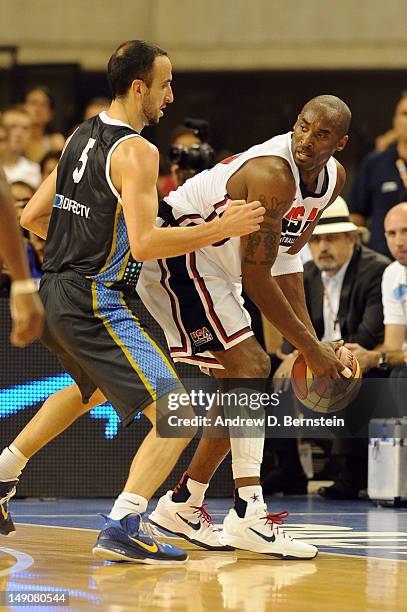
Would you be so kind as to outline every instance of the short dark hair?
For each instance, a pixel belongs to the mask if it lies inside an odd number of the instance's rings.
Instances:
[[[148,87],[152,84],[152,67],[157,56],[167,56],[166,51],[151,43],[140,40],[132,40],[124,43],[119,46],[109,60],[107,68],[107,77],[113,100],[117,97],[124,96],[128,91],[132,82],[136,79],[140,79],[144,81]]]
[[[170,137],[170,142],[172,143],[179,137],[186,135],[193,135],[199,140],[201,140],[200,136],[198,135],[194,129],[186,127],[186,126],[182,124],[178,124],[172,131]]]
[[[28,95],[34,91],[41,91],[48,99],[49,105],[52,112],[55,108],[55,99],[50,89],[50,88],[45,85],[39,84],[32,86],[28,89],[26,91],[25,96],[25,100],[27,100]]]
[[[351,112],[347,104],[337,96],[326,94],[324,95],[320,95],[313,98],[306,103],[301,112],[302,112],[309,107],[318,107],[330,121],[339,137],[340,139],[347,134],[350,126],[351,118]]]
[[[41,174],[43,174],[46,163],[50,160],[55,159],[58,163],[62,154],[62,150],[58,150],[60,151],[48,151],[40,161],[39,163],[41,172]]]

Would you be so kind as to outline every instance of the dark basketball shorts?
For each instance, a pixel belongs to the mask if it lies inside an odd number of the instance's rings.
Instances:
[[[72,271],[59,273],[46,273],[40,283],[40,295],[46,309],[46,323],[41,341],[51,351],[56,354],[65,370],[70,374],[80,389],[85,405],[98,387],[115,409],[124,425],[130,424],[137,413],[165,394],[182,386],[170,361],[158,344],[141,324],[136,314],[127,303],[123,293],[86,278]]]

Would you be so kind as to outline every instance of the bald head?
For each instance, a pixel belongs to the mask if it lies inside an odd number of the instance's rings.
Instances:
[[[407,202],[402,202],[390,209],[386,216],[384,221],[385,233],[389,249],[394,258],[400,263],[405,266],[407,266]]]
[[[308,110],[319,114],[328,121],[337,134],[340,139],[347,134],[349,130],[351,119],[351,112],[348,106],[344,101],[337,97],[332,95],[321,95],[316,97],[315,97],[306,103],[301,112],[301,114]]]
[[[394,219],[399,220],[402,222],[403,220],[407,222],[407,202],[401,202],[395,206],[390,209],[386,215],[384,223],[386,227],[386,223],[393,222]]]

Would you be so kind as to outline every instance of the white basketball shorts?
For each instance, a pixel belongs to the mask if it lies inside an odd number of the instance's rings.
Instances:
[[[237,283],[201,251],[197,251],[184,256],[144,262],[137,287],[137,292],[149,311],[163,329],[171,355],[174,360],[200,366],[204,368],[224,368],[210,352],[229,349],[252,335],[250,315],[244,307],[244,301],[241,295],[242,289],[241,283]]]

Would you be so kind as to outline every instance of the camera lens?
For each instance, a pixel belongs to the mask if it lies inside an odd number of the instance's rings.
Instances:
[[[215,157],[215,153],[212,147],[207,143],[203,143],[201,144],[195,144],[188,147],[180,145],[175,145],[170,148],[168,156],[170,163],[178,165],[181,170],[191,170],[197,172],[213,167]]]

